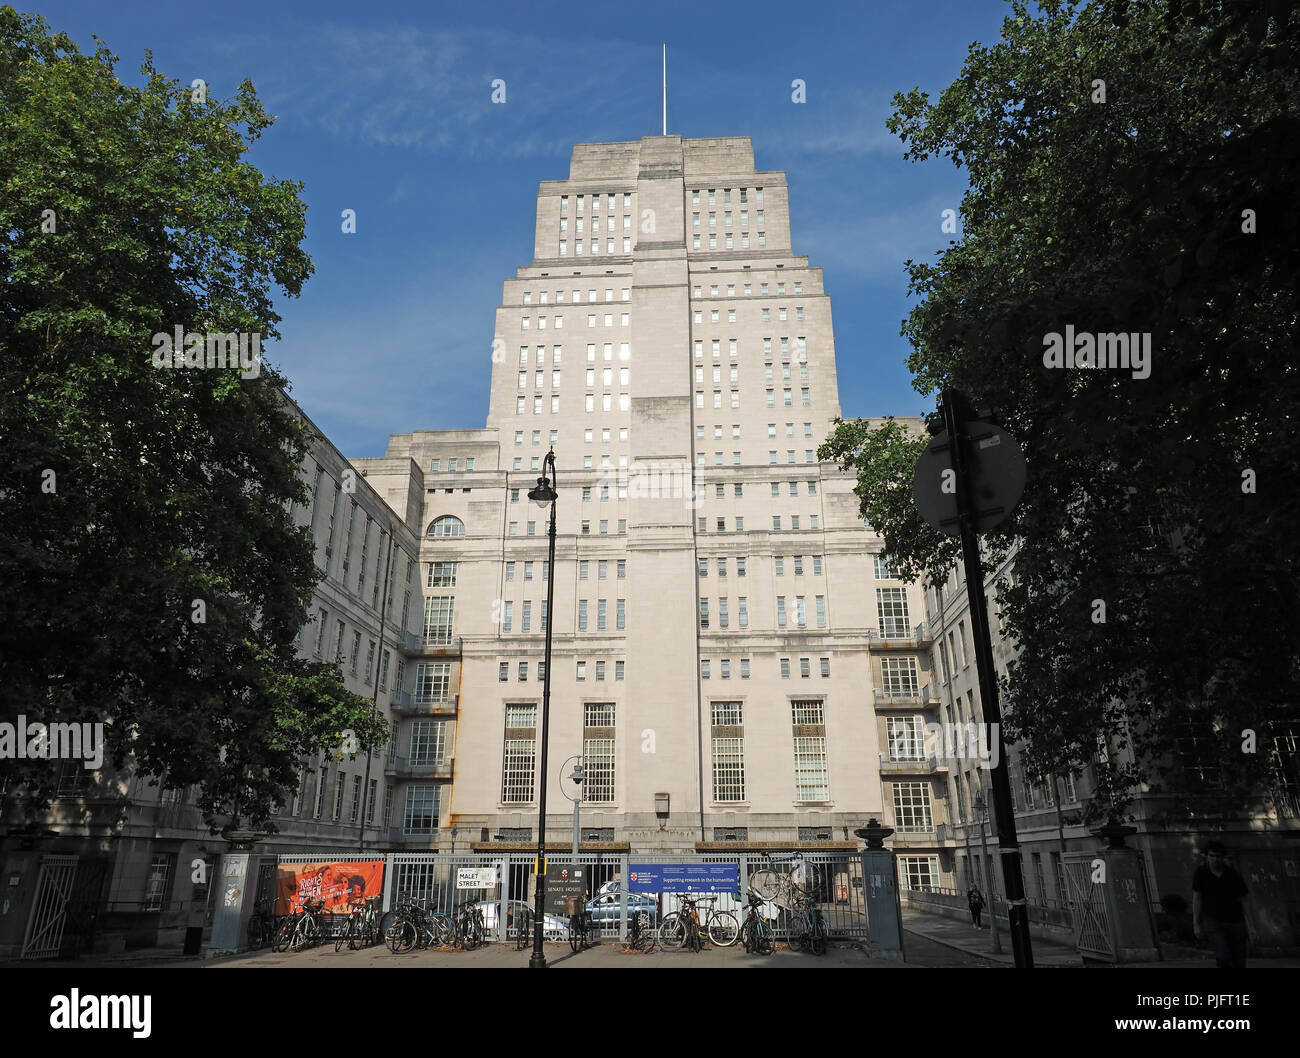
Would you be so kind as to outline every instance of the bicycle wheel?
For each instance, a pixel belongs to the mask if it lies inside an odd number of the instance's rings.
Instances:
[[[314,942],[315,932],[315,923],[310,915],[304,915],[295,925],[289,947],[295,952],[299,952],[310,946]]]
[[[263,921],[260,915],[256,915],[249,921],[247,933],[247,941],[249,949],[254,951],[259,950],[265,942],[265,935],[263,925]]]
[[[295,920],[291,917],[284,917],[278,925],[272,943],[273,952],[281,953],[289,949],[295,927]]]
[[[480,917],[476,914],[471,914],[467,919],[464,932],[463,943],[464,950],[469,951],[474,950],[484,942],[484,930]]]
[[[657,932],[657,939],[659,946],[669,950],[676,950],[681,947],[686,937],[686,930],[684,922],[679,912],[673,912],[664,917]]]
[[[826,926],[822,916],[816,915],[814,921],[811,936],[811,949],[814,954],[820,956],[826,953],[828,946],[828,939]]]
[[[390,950],[395,954],[403,954],[410,951],[416,942],[416,928],[414,923],[404,917],[400,917],[390,925],[385,933],[385,941]]]
[[[762,869],[750,876],[750,885],[765,901],[774,901],[781,893],[782,889],[781,876],[776,872],[770,869]]]
[[[533,934],[533,913],[531,909],[525,909],[515,915],[516,935],[516,950],[522,950],[526,947],[531,946]]]
[[[351,943],[352,935],[355,925],[355,918],[350,918],[344,928],[340,930],[335,938],[335,953],[340,952],[345,942],[348,942],[351,949]]]
[[[316,938],[315,943],[324,943],[334,936],[336,921],[331,911],[323,909],[315,913],[314,917],[316,921]]]
[[[734,915],[726,911],[713,913],[708,922],[708,935],[712,944],[719,946],[729,946],[734,944],[739,934],[739,925]]]
[[[381,940],[386,938],[390,928],[395,925],[402,916],[401,912],[395,909],[391,909],[383,914],[379,919],[378,930],[378,935]]]
[[[435,937],[435,945],[443,947],[452,946],[455,931],[453,921],[449,915],[443,912],[436,912],[431,917],[431,927]]]
[[[571,949],[575,953],[580,951],[582,944],[582,928],[580,919],[576,915],[569,918],[568,937]]]

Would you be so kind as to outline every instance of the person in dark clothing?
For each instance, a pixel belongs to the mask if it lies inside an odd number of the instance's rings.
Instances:
[[[1197,869],[1193,878],[1193,925],[1197,938],[1208,937],[1215,953],[1217,966],[1221,968],[1244,968],[1248,944],[1245,902],[1249,892],[1241,875],[1226,863],[1226,849],[1220,842],[1211,842],[1205,848],[1205,864]]]
[[[984,904],[984,899],[982,895],[975,884],[971,883],[968,890],[968,905],[970,910],[973,926],[976,928],[982,928],[981,917]]]

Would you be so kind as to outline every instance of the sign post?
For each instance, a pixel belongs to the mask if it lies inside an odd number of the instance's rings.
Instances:
[[[947,388],[941,397],[943,432],[936,436],[918,461],[914,477],[914,494],[919,512],[928,523],[948,535],[960,537],[983,719],[991,732],[1002,730],[978,536],[1001,523],[1020,499],[1026,478],[1024,459],[1018,445],[1006,432],[977,416],[961,393]],[[1021,859],[1010,792],[1007,754],[999,752],[991,775],[992,797],[1007,897],[1010,931],[1016,967],[1033,968]]]

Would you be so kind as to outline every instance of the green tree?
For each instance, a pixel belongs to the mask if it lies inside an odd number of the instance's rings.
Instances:
[[[1048,3],[1034,13],[1015,1],[994,46],[972,45],[960,77],[933,102],[920,89],[896,95],[890,125],[913,162],[944,155],[967,172],[961,231],[933,263],[906,262],[916,304],[904,324],[917,391],[929,395],[951,385],[994,412],[1027,452],[1028,480],[1021,506],[985,543],[994,564],[1016,543],[1013,584],[999,593],[1001,615],[1023,650],[1004,689],[1009,736],[1024,739],[1028,775],[1060,773],[1096,760],[1099,736],[1111,739],[1092,815],[1122,815],[1139,781],[1170,795],[1170,809],[1209,815],[1240,810],[1284,769],[1297,781],[1294,747],[1300,666],[1300,585],[1297,541],[1300,378],[1294,356],[1300,252],[1294,197],[1300,174],[1300,11],[1289,4]],[[842,422],[821,453],[859,471],[863,511],[910,573],[940,573],[952,560],[954,548],[918,522],[909,491],[918,446],[888,432]],[[1150,334],[1149,377],[1140,370],[1047,367],[1048,335],[1077,332]]]
[[[0,7],[0,498],[0,720],[105,722],[111,759],[176,788],[197,782],[208,819],[258,826],[296,787],[297,762],[353,732],[368,746],[383,730],[366,701],[346,691],[336,670],[298,660],[293,646],[318,576],[308,533],[293,526],[289,507],[307,499],[297,473],[311,440],[273,368],[160,369],[154,365],[155,335],[176,329],[277,337],[270,286],[296,296],[313,267],[301,247],[306,217],[297,182],[267,179],[241,157],[271,122],[246,81],[225,101],[161,76],[146,55],[140,88],[119,82],[106,47],[88,56],[40,19]],[[26,785],[28,813],[40,812],[55,776],[53,761],[5,762],[11,788]]]

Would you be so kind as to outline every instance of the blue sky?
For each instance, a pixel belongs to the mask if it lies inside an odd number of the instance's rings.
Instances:
[[[899,326],[909,307],[903,261],[928,257],[950,238],[940,232],[940,212],[958,206],[966,178],[948,160],[906,163],[900,143],[884,128],[893,92],[919,85],[934,96],[957,77],[971,42],[994,43],[1009,7],[1003,0],[932,0],[792,5],[761,0],[740,4],[492,4],[289,2],[199,4],[88,0],[26,4],[89,51],[96,33],[120,56],[119,76],[133,80],[146,47],[163,74],[188,82],[199,76],[222,98],[247,76],[277,121],[249,155],[267,175],[304,181],[308,216],[306,247],[317,268],[298,299],[279,298],[282,337],[268,357],[292,379],[294,395],[340,449],[352,457],[382,454],[390,432],[483,426],[487,410],[493,318],[505,278],[531,259],[537,184],[567,177],[572,143],[639,139],[660,132],[660,41],[669,42],[668,132],[690,137],[750,135],[759,169],[784,170],[789,177],[794,250],[822,268],[833,307],[842,409],[846,416],[921,414],[935,404],[913,391]],[[340,232],[340,212],[357,210],[357,234]],[[506,80],[507,104],[490,103],[492,79]],[[806,81],[807,103],[790,101],[794,78]]]

